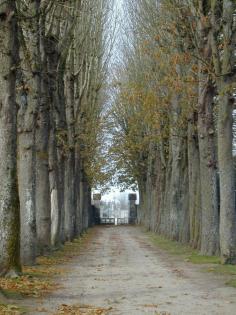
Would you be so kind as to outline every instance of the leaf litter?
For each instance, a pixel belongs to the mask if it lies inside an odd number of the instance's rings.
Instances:
[[[89,305],[77,305],[69,306],[71,305],[62,304],[58,309],[56,313],[53,314],[56,315],[107,315],[112,309],[112,307],[108,308],[104,308],[96,307]]]
[[[80,253],[88,244],[93,233],[88,232],[78,239],[76,239],[72,242],[67,242],[63,248],[55,251],[49,256],[42,256],[37,258],[36,266],[30,267],[23,266],[22,276],[13,279],[9,278],[0,278],[0,289],[2,293],[6,298],[17,299],[21,299],[27,297],[40,298],[61,287],[55,281],[54,277],[69,271],[66,267],[66,265],[72,258],[77,257]],[[21,315],[26,313],[19,306],[6,304],[0,300],[0,315]],[[94,313],[87,313],[90,314],[107,314],[104,312],[99,312],[94,309]],[[78,314],[76,313],[62,313],[61,314]],[[60,266],[64,264],[63,268]]]

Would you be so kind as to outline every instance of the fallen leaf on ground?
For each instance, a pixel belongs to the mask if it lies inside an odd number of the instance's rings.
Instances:
[[[0,304],[0,314],[3,315],[23,315],[24,313],[24,312],[20,310],[21,309],[14,305],[8,305]]]
[[[110,310],[112,310],[112,307],[108,308],[104,308],[96,307],[89,305],[77,305],[69,306],[71,305],[62,304],[58,309],[58,311],[53,315],[107,315]]]
[[[144,306],[142,307],[154,308],[158,308],[158,305],[156,304],[145,304],[141,306]]]
[[[39,297],[45,294],[46,293],[50,292],[57,287],[57,286],[50,281],[48,280],[36,278],[28,276],[23,276],[15,279],[1,278],[0,279],[0,286],[2,290],[6,292],[6,294],[17,293],[18,293],[24,296],[28,296]]]

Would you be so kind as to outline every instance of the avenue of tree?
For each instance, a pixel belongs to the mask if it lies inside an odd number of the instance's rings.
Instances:
[[[140,205],[138,209],[138,222],[150,229],[171,239],[190,244],[204,255],[220,255],[223,263],[236,263],[236,237],[235,176],[233,152],[233,113],[235,105],[236,71],[236,0],[128,0],[123,3],[126,22],[120,30],[123,39],[122,56],[114,48],[117,58],[110,63],[111,50],[114,43],[115,20],[112,0],[0,0],[0,220],[0,276],[16,276],[20,274],[22,264],[33,265],[38,255],[45,254],[80,235],[93,223],[91,204],[91,190],[97,186],[105,187],[112,182],[125,187],[133,188],[137,186],[140,194]]]
[[[47,253],[51,249],[79,235],[90,225],[92,220],[91,207],[91,188],[99,173],[99,165],[103,162],[97,159],[96,152],[102,139],[101,133],[104,92],[103,88],[106,83],[107,62],[109,58],[111,44],[111,37],[106,31],[112,5],[111,1],[103,0],[24,0],[0,0],[0,157],[0,275],[14,276],[20,273],[21,264],[34,264],[37,255]]]
[[[236,75],[236,2],[228,0],[131,0],[126,2],[125,15],[129,21],[125,29],[126,35],[122,62],[116,66],[113,86],[114,106],[110,114],[110,123],[113,127],[113,145],[110,152],[118,169],[118,181],[130,185],[137,182],[140,193],[139,222],[149,229],[174,240],[191,244],[194,248],[198,248],[203,255],[221,255],[222,263],[236,263],[236,235],[235,176],[232,150],[233,114],[235,103]]]

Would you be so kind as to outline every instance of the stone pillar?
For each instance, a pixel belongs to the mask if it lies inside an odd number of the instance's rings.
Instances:
[[[94,220],[94,224],[100,224],[100,210],[101,198],[101,194],[93,194],[93,209],[94,213],[93,214]]]
[[[137,204],[136,206],[137,195],[135,193],[131,193],[131,195],[130,193],[128,197],[129,199],[129,224],[136,224],[137,218]]]

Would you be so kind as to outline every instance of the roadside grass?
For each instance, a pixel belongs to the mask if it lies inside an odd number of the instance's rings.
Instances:
[[[178,256],[183,260],[194,264],[205,265],[204,271],[216,273],[222,275],[229,276],[232,278],[225,283],[225,284],[232,287],[236,287],[236,265],[221,265],[220,257],[214,256],[208,256],[200,255],[198,251],[194,249],[187,245],[174,241],[168,239],[162,236],[156,234],[152,232],[147,232],[148,235],[153,244],[157,246],[161,249],[166,251],[172,255]]]
[[[212,272],[223,275],[229,276],[230,278],[226,283],[227,286],[235,287],[236,289],[236,266],[234,265],[223,265],[217,264],[219,265],[213,266],[206,271],[211,272]]]
[[[155,234],[156,233],[151,232],[147,232],[147,233],[151,240],[153,244],[164,250],[168,251],[170,254],[175,255],[181,256],[184,260],[193,262],[194,263],[199,263],[203,261],[208,264],[208,261],[205,261],[208,257],[198,255],[198,254],[197,250],[192,249],[191,247],[185,244],[182,244],[176,241],[174,241],[170,240],[163,236]]]
[[[1,294],[5,297],[3,302],[0,295],[0,315],[20,315],[25,314],[25,311],[15,305],[8,305],[7,299],[15,300],[17,305],[17,300],[21,300],[27,297],[40,298],[49,293],[59,288],[59,285],[56,283],[55,276],[65,273],[69,271],[66,264],[81,253],[86,247],[93,234],[93,229],[90,229],[80,237],[70,242],[66,242],[60,249],[52,251],[49,255],[37,257],[36,265],[31,267],[24,266],[20,277],[12,279],[8,278],[0,278],[0,288]]]
[[[230,280],[226,282],[226,286],[227,284],[228,286],[236,288],[236,279],[232,279],[234,280]]]

